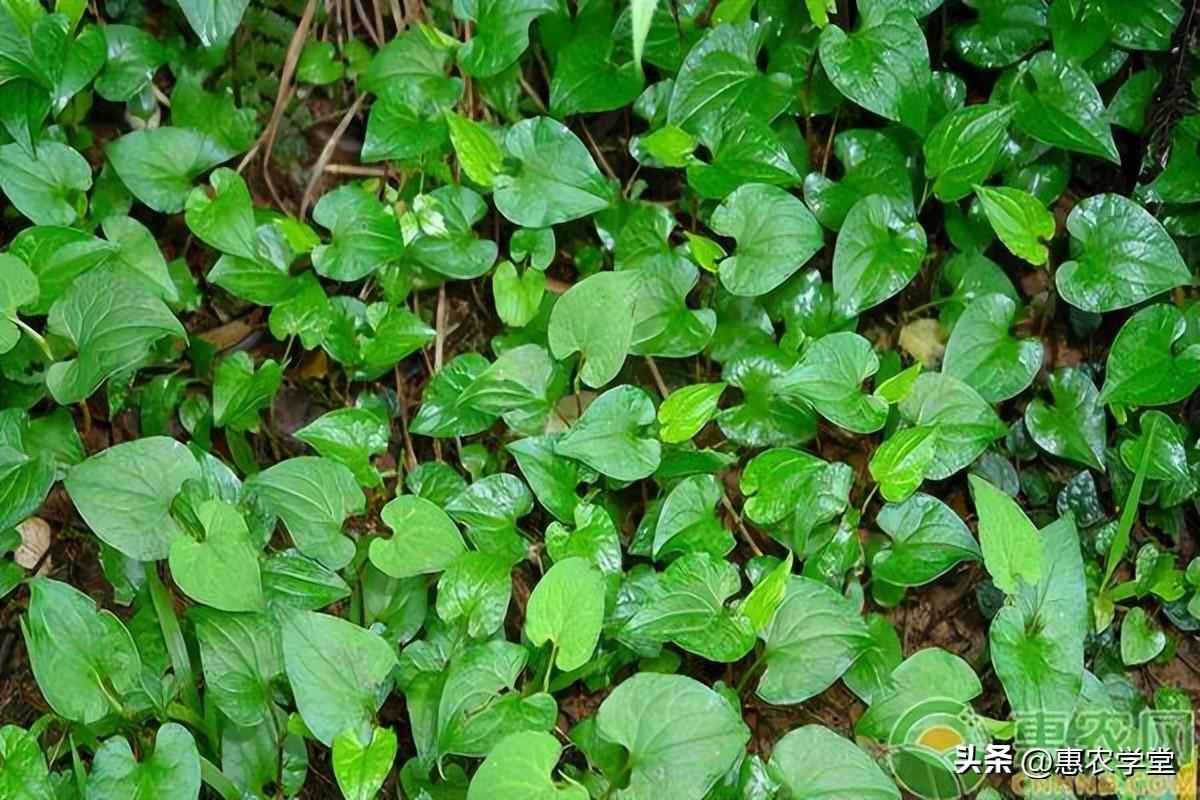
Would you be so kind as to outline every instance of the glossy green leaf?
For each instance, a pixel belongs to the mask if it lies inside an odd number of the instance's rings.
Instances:
[[[1042,555],[1042,547],[1037,529],[1011,497],[979,476],[970,474],[969,479],[979,519],[979,537],[984,563],[996,587],[1011,595],[1016,594],[1021,583],[1032,586],[1037,585],[1044,571],[1048,571]]]
[[[661,443],[643,433],[655,420],[655,410],[648,395],[636,387],[625,385],[608,390],[589,405],[577,422],[556,444],[556,453],[578,460],[601,473],[618,480],[629,481],[641,479],[653,473],[661,459]]]
[[[443,571],[466,549],[460,533],[454,523],[442,509],[428,500],[412,495],[402,495],[393,499],[382,509],[381,516],[384,522],[393,532],[391,539],[378,539],[371,542],[369,551],[372,564],[388,575],[398,578]]]
[[[1044,346],[1037,339],[1013,337],[1009,332],[1017,317],[1017,307],[1012,300],[1002,294],[986,294],[971,302],[956,323],[946,347],[943,363],[943,372],[957,378],[973,388],[989,402],[1001,402],[1017,395],[1029,387],[1041,366]]]
[[[610,199],[609,188],[584,144],[569,129],[547,116],[524,120],[510,128],[505,139],[505,151],[517,164],[512,170],[496,175],[493,181],[497,209],[510,221],[527,228],[542,228],[587,216],[608,207]]]
[[[625,680],[605,699],[596,715],[599,736],[627,748],[633,768],[625,794],[632,800],[680,800],[703,796],[740,758],[750,735],[738,712],[719,694],[686,676],[639,673]],[[671,719],[672,725],[661,725],[663,719]]]
[[[981,555],[979,547],[969,529],[949,507],[929,494],[915,494],[899,505],[888,504],[876,516],[877,525],[891,538],[890,546],[877,553],[871,563],[872,574],[880,579],[899,586],[919,586],[936,579],[961,562],[979,560]]]
[[[1107,436],[1105,415],[1096,389],[1090,378],[1078,368],[1066,368],[1053,373],[1048,384],[1051,402],[1037,398],[1026,407],[1025,424],[1037,445],[1051,454],[1103,470],[1105,445]]]
[[[830,79],[842,94],[860,106],[887,119],[900,122],[921,134],[927,130],[930,75],[930,58],[922,33],[913,16],[906,10],[880,3],[866,7],[855,32],[849,34],[832,24],[821,31],[819,52],[822,64]]]
[[[911,208],[879,195],[872,195],[858,202],[848,213],[839,233],[833,257],[833,282],[836,312],[843,318],[853,317],[887,300],[902,290],[919,271],[926,253],[926,236],[922,227],[915,219]]]
[[[1118,195],[1106,194],[1087,198],[1073,208],[1067,220],[1067,228],[1072,238],[1072,257],[1057,270],[1055,281],[1060,295],[1069,303],[1086,311],[1103,312],[1129,307],[1175,287],[1191,283],[1193,279],[1176,246],[1161,224],[1136,202]]]

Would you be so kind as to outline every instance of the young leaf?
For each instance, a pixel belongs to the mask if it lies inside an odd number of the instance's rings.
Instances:
[[[599,639],[604,616],[605,588],[601,574],[584,559],[575,557],[558,562],[546,572],[530,594],[526,610],[525,633],[536,647],[552,641],[557,654],[555,665],[563,672],[570,672],[582,666],[590,659]]]
[[[372,800],[376,797],[393,765],[398,746],[395,732],[391,728],[372,727],[369,741],[365,744],[361,741],[357,732],[353,730],[343,731],[334,738],[332,748],[332,764],[336,780],[346,800]]]
[[[657,416],[660,426],[659,438],[665,443],[677,443],[691,440],[716,414],[719,400],[726,387],[724,382],[689,385],[673,392],[660,405]]]
[[[979,519],[979,537],[984,563],[996,586],[1011,595],[1016,593],[1020,582],[1030,585],[1037,585],[1044,569],[1041,542],[1036,528],[1012,498],[979,476],[972,474],[969,479]]]
[[[1035,197],[1024,191],[1009,187],[985,188],[976,184],[974,190],[993,229],[1008,249],[1015,255],[1034,265],[1044,264],[1048,257],[1048,250],[1041,240],[1052,238],[1055,230],[1054,218]]]
[[[195,800],[200,797],[201,781],[201,768],[200,757],[192,734],[184,726],[168,721],[156,732],[154,750],[137,761],[127,740],[119,735],[105,740],[96,751],[87,785],[88,800],[122,800],[144,797],[170,797],[182,800]]]
[[[1041,448],[1054,455],[1081,463],[1100,470],[1104,470],[1104,451],[1107,435],[1105,414],[1098,398],[1098,393],[1090,378],[1080,369],[1071,367],[1059,370],[1051,376],[1047,387],[1053,402],[1049,403],[1040,398],[1035,399],[1026,407],[1025,424],[1034,440]]]
[[[548,340],[551,351],[557,359],[564,359],[577,352],[582,356],[581,378],[589,387],[598,388],[614,380],[623,365],[631,344],[633,331],[633,312],[638,283],[636,272],[599,272],[572,286],[556,303],[550,317]]]

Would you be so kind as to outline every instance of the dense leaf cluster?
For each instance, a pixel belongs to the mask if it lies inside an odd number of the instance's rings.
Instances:
[[[1191,709],[1200,596],[1195,530],[1200,471],[1193,393],[1200,387],[1200,116],[1193,11],[1176,0],[0,0],[0,796],[8,800],[401,797],[414,800],[786,800],[1007,796],[1008,786],[920,740],[924,716],[952,724],[957,743],[1068,744],[1114,750],[1163,746],[1139,727],[1085,724],[1096,715]],[[934,642],[908,611],[926,605],[979,634]],[[1062,740],[1023,739],[1015,720],[1049,714],[1062,723]],[[7,685],[35,681],[40,700],[6,699]]]

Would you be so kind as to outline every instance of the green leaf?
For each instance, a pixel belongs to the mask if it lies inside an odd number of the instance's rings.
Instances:
[[[581,379],[589,386],[598,388],[612,381],[620,371],[631,345],[633,330],[633,305],[636,297],[637,277],[633,271],[597,273],[573,285],[556,303],[550,317],[548,340],[551,351],[557,359],[564,359],[578,352],[582,357]]]
[[[160,127],[134,131],[110,142],[105,149],[105,154],[120,179],[135,197],[155,211],[170,214],[183,210],[196,177],[235,155],[205,135],[189,129],[174,127]]]
[[[249,4],[249,0],[180,0],[180,7],[192,28],[205,47],[221,46],[227,44],[240,23],[243,14]]]
[[[936,425],[920,425],[898,431],[886,439],[872,455],[868,466],[871,474],[878,484],[883,498],[893,502],[901,502],[907,499],[923,482],[932,469],[937,451],[938,438]]]
[[[516,431],[532,435],[543,433],[556,417],[554,407],[565,390],[568,376],[545,348],[535,344],[525,344],[503,351],[494,363],[482,371],[467,387],[458,398],[459,406],[492,415],[504,415],[505,422]]]
[[[769,704],[782,705],[799,703],[824,691],[840,677],[871,642],[867,628],[855,604],[825,584],[808,578],[793,576],[789,583],[786,597],[773,618],[761,635],[764,645],[762,658],[767,667],[757,687],[757,695]]]
[[[657,418],[660,425],[659,439],[667,443],[678,443],[688,441],[698,433],[717,414],[719,398],[727,386],[724,382],[695,384],[683,387],[671,393],[659,407]]]
[[[899,122],[919,133],[927,131],[930,79],[930,59],[924,36],[912,14],[905,10],[882,3],[864,8],[857,30],[849,34],[832,24],[821,31],[819,46],[821,62],[829,78],[842,94],[858,105],[887,119]]]
[[[786,521],[791,534],[790,547],[802,550],[808,533],[815,526],[829,521],[845,510],[853,480],[853,472],[849,466],[839,462],[829,463],[814,455],[789,448],[773,448],[757,455],[747,464],[741,475],[740,489],[746,498],[744,512],[747,518],[758,525],[772,525]]]
[[[207,695],[230,720],[241,726],[255,726],[268,719],[272,712],[272,683],[282,677],[284,670],[278,625],[265,614],[231,613],[205,608],[191,608],[188,613],[194,624],[202,662]]]
[[[186,446],[168,437],[149,437],[118,444],[90,457],[67,473],[64,484],[80,515],[101,541],[133,559],[151,561],[167,558],[173,541],[184,534],[170,513],[172,503],[186,481],[201,479],[200,466]]]
[[[1159,655],[1167,645],[1167,635],[1153,622],[1142,608],[1134,607],[1128,612],[1122,623],[1120,635],[1120,649],[1122,662],[1128,666],[1143,664],[1150,661]]]
[[[171,543],[169,561],[172,577],[182,592],[195,601],[224,611],[243,612],[263,610],[264,605],[259,566],[259,552],[242,517],[233,506],[217,500],[203,502],[198,511],[199,520],[204,529],[205,538],[200,542],[185,536],[176,537]]]
[[[1052,455],[1078,462],[1100,470],[1104,470],[1104,451],[1107,437],[1105,413],[1098,399],[1098,393],[1090,378],[1080,369],[1071,367],[1059,370],[1050,377],[1048,385],[1052,404],[1038,397],[1029,403],[1025,413],[1025,424],[1037,445]]]
[[[166,262],[153,234],[141,223],[129,217],[113,217],[102,220],[104,236],[119,247],[108,264],[123,276],[141,281],[147,289],[159,296],[164,302],[175,303],[180,300],[179,290],[172,279]]]
[[[384,91],[371,107],[360,157],[363,162],[370,163],[389,161],[421,161],[441,154],[445,149],[449,134],[447,118],[435,110],[424,114],[423,107],[434,105],[433,98],[421,97],[419,103],[394,91]]]
[[[1104,404],[1134,407],[1170,404],[1188,398],[1200,384],[1200,349],[1191,343],[1184,348],[1187,325],[1183,313],[1173,305],[1164,303],[1150,306],[1137,312],[1124,323],[1113,341],[1108,354],[1104,382],[1098,400]]]
[[[46,141],[37,145],[36,156],[32,157],[18,144],[0,145],[0,187],[16,209],[35,224],[69,226],[75,223],[84,208],[83,199],[92,184],[91,167],[80,153],[67,145],[51,141]]]
[[[464,171],[471,180],[485,187],[492,187],[495,176],[502,170],[503,154],[491,132],[485,125],[451,112],[447,112],[446,119],[449,126],[449,136],[459,163]]]
[[[265,359],[257,371],[250,356],[244,351],[237,351],[223,360],[215,372],[212,409],[215,425],[236,430],[247,430],[256,429],[260,422],[259,412],[270,407],[282,381],[283,367],[272,359]]]
[[[386,641],[374,633],[345,620],[325,614],[292,610],[281,615],[282,649],[286,672],[301,717],[316,739],[328,747],[340,732],[364,730],[383,701],[382,691],[397,660]]]
[[[752,630],[756,633],[761,632],[769,622],[786,597],[787,586],[792,573],[794,558],[793,554],[789,552],[786,558],[759,580],[737,609],[749,622]]]
[[[139,366],[147,359],[154,344],[166,336],[185,337],[186,331],[163,302],[140,285],[121,278],[93,271],[77,279],[65,295],[52,306],[48,321],[48,331],[73,342],[78,357],[52,364],[46,374],[47,387],[57,403],[66,405],[85,399],[111,377]]]
[[[786,187],[797,185],[801,180],[800,174],[781,138],[770,126],[752,117],[731,116],[701,139],[712,157],[707,164],[691,156],[682,156],[677,152],[670,155],[668,160],[687,166],[687,182],[702,196],[714,199],[723,199],[740,186],[748,184],[765,184]],[[682,141],[676,146],[689,154],[695,146],[686,147]],[[662,130],[680,130],[675,127]]]
[[[369,742],[364,745],[357,732],[350,730],[343,731],[334,738],[332,748],[332,762],[334,774],[343,796],[348,800],[373,800],[381,789],[394,762],[398,746],[395,732],[390,728],[372,727]]]
[[[471,228],[487,214],[487,204],[479,194],[464,186],[444,186],[414,200],[414,208],[422,234],[413,239],[408,248],[408,255],[420,265],[449,277],[464,280],[481,276],[495,263],[498,248],[494,242],[476,237]]]
[[[718,234],[736,239],[739,245],[732,255],[722,260],[719,267],[722,284],[733,294],[743,296],[757,296],[776,288],[792,275],[823,246],[823,236],[819,224],[801,202],[783,189],[765,184],[747,184],[734,191],[713,213],[709,226]]]
[[[784,784],[795,800],[898,800],[901,795],[892,782],[877,765],[872,757],[845,738],[822,726],[809,725],[792,730],[776,743],[772,750],[770,769]],[[814,762],[822,765],[820,770],[811,769]]]
[[[842,167],[843,173],[840,180],[835,181],[818,172],[811,173],[804,179],[804,196],[807,204],[822,225],[833,230],[840,229],[849,211],[861,200],[871,195],[881,195],[900,204],[912,205],[912,182],[905,156],[893,140],[881,132],[867,129],[855,129],[838,133],[834,140],[833,152]]]
[[[1054,713],[1068,715],[1076,708],[1084,670],[1084,640],[1088,632],[1087,591],[1077,532],[1071,517],[1065,517],[1034,534],[1041,542],[1030,542],[1042,562],[1040,578],[1035,585],[1021,585],[994,619],[988,635],[995,667],[1015,714]]]
[[[1011,253],[1034,265],[1044,264],[1048,257],[1048,249],[1040,240],[1052,238],[1056,229],[1053,216],[1034,196],[1022,190],[1009,187],[986,187],[975,185],[974,189],[985,214],[993,229]]]
[[[956,48],[965,61],[976,66],[991,69],[1006,67],[1017,62],[1028,52],[1048,39],[1046,5],[1039,0],[965,0],[964,4],[977,10],[980,14],[975,21],[958,27],[954,30],[953,37]]]
[[[555,435],[524,438],[507,444],[507,448],[513,455],[522,474],[540,503],[557,519],[564,522],[573,520],[575,510],[580,500],[576,492],[577,486],[590,471],[577,462],[556,453],[557,440],[561,437]]]
[[[191,190],[185,205],[185,220],[190,230],[205,243],[225,253],[251,260],[260,260],[262,257],[249,188],[239,174],[227,168],[217,168],[210,176],[211,194],[202,186]]]
[[[91,598],[69,585],[43,577],[34,577],[29,580],[30,597],[29,608],[20,624],[31,667],[41,693],[55,713],[68,720],[89,725],[121,710],[118,706],[123,696],[140,685],[141,665],[134,641],[121,621],[108,611],[99,611]]]
[[[842,318],[849,319],[887,300],[902,290],[919,271],[926,253],[926,234],[916,220],[911,207],[879,195],[871,195],[858,202],[847,214],[839,233],[833,256],[833,283],[836,313]]]
[[[687,476],[672,488],[659,507],[657,518],[653,525],[653,538],[650,549],[652,557],[662,560],[678,555],[696,552],[705,552],[720,557],[734,548],[734,539],[714,512],[714,507],[723,500],[723,491],[714,475],[702,475]]]
[[[630,6],[631,12],[631,38],[634,60],[640,67],[646,41],[653,19],[658,0],[631,0]]]
[[[550,110],[559,118],[572,114],[602,112],[621,108],[636,100],[643,87],[643,78],[640,63],[629,61],[618,64],[614,57],[615,42],[613,27],[617,7],[607,3],[588,3],[577,8],[571,38],[556,54],[556,63],[550,83]]]
[[[943,372],[957,378],[975,389],[987,402],[996,403],[1018,395],[1030,386],[1043,361],[1043,347],[1040,341],[1032,338],[1022,339],[1012,336],[1009,332],[1017,317],[1017,305],[1003,294],[985,294],[971,302],[956,323],[947,344],[942,367]]]
[[[473,384],[490,366],[485,357],[477,353],[465,353],[454,358],[434,374],[424,390],[421,407],[410,426],[412,433],[440,438],[470,435],[486,430],[495,422],[495,415],[485,410],[479,410],[471,405],[471,396],[467,392]]]
[[[156,733],[153,751],[148,754],[142,752],[142,761],[137,761],[125,736],[115,736],[104,741],[96,751],[87,785],[88,800],[127,800],[131,798],[169,797],[183,800],[195,800],[200,797],[201,781],[201,768],[200,757],[192,734],[183,726],[173,722],[162,724]]]
[[[934,480],[945,479],[972,463],[991,442],[1006,434],[1007,428],[987,403],[975,390],[950,375],[926,372],[918,376],[911,394],[899,405],[901,417],[912,426],[931,426],[934,430],[934,450],[933,463],[925,476]]]
[[[877,514],[876,523],[891,539],[890,546],[879,551],[871,561],[871,572],[874,577],[898,586],[919,586],[934,580],[962,562],[979,560],[981,553],[973,535],[955,512],[938,499],[926,494],[915,494],[899,505],[888,504]]]
[[[661,456],[661,442],[645,435],[643,431],[655,421],[655,411],[650,397],[642,390],[632,386],[616,386],[597,397],[574,425],[556,444],[556,453],[580,461],[601,473],[617,480],[632,481],[648,477],[658,467]]]
[[[1144,460],[1146,465],[1143,471],[1146,477],[1155,480],[1179,481],[1190,485],[1191,477],[1184,440],[1186,434],[1168,415],[1160,411],[1145,411],[1139,419],[1140,436],[1124,441],[1120,447],[1121,461],[1136,474]]]
[[[710,553],[692,552],[675,559],[660,577],[654,590],[645,603],[626,623],[625,634],[636,640],[669,641],[709,661],[730,664],[745,656],[754,647],[755,633],[749,618],[725,604],[741,587],[741,576],[736,566]]]
[[[375,411],[360,407],[335,408],[292,434],[298,439],[311,446],[323,457],[342,464],[352,471],[360,485],[378,487],[383,482],[371,462],[371,457],[387,452],[390,439],[390,427],[387,420]]]
[[[903,660],[902,644],[896,631],[886,617],[876,612],[867,616],[868,630],[872,639],[872,645],[865,650],[843,676],[844,684],[861,699],[870,704],[886,692],[891,674]]]
[[[332,232],[331,244],[315,246],[311,255],[314,270],[321,276],[340,281],[356,281],[366,277],[384,265],[398,260],[404,249],[403,235],[395,216],[374,195],[357,185],[348,184],[322,196],[313,209],[313,221]]]
[[[525,697],[512,690],[525,665],[527,649],[511,642],[493,640],[470,648],[452,661],[446,671],[446,680],[437,709],[436,750],[440,753],[482,757],[491,751],[497,741],[512,733],[529,730],[548,731],[555,725],[557,707],[552,697],[542,692]]]
[[[630,800],[687,800],[704,796],[741,757],[750,735],[738,712],[719,694],[690,678],[679,675],[638,673],[625,680],[605,699],[597,713],[598,732],[604,739],[627,748],[632,769],[625,794]],[[671,720],[672,724],[663,725],[662,720]]]
[[[1045,567],[1037,529],[1011,497],[979,476],[971,474],[969,480],[979,519],[979,537],[984,563],[996,587],[1010,595],[1017,594],[1020,581],[1032,586],[1037,585]]]
[[[458,63],[467,74],[481,79],[496,75],[516,62],[529,45],[529,26],[536,18],[556,8],[552,0],[474,0],[469,3],[456,4],[454,9],[466,11],[464,16],[474,21],[474,36],[458,50]]]
[[[243,496],[261,504],[270,513],[282,520],[298,550],[333,569],[339,569],[351,562],[355,552],[354,542],[342,534],[342,525],[347,517],[364,511],[365,499],[350,470],[336,462],[321,458],[307,456],[288,459],[250,477],[245,483]]]
[[[1040,142],[1067,150],[1097,156],[1119,165],[1120,159],[1112,134],[1102,98],[1086,72],[1081,68],[1049,51],[1041,51],[1019,66],[1011,97],[1016,107],[1014,122],[1016,126]]]
[[[885,401],[862,391],[863,382],[878,371],[879,361],[869,341],[855,333],[840,332],[827,335],[813,342],[805,352],[799,364],[787,372],[779,382],[779,391],[798,395],[812,404],[822,416],[842,428],[858,433],[871,433],[882,428],[887,420],[888,406]]]
[[[0,726],[0,791],[4,796],[13,800],[54,800],[55,796],[44,757],[35,736],[15,725]]]
[[[760,26],[752,21],[714,26],[691,48],[680,67],[671,88],[666,110],[666,122],[696,136],[714,131],[727,115],[736,114],[751,116],[769,124],[793,102],[792,80],[784,73],[763,74],[758,67],[758,53],[762,37]],[[677,39],[678,33],[672,29],[670,36]]]
[[[503,625],[512,593],[512,582],[510,574],[510,561],[491,552],[470,551],[459,554],[438,579],[436,608],[439,619],[450,625],[459,625],[472,637],[483,638],[495,634]]]
[[[396,579],[443,571],[466,549],[458,529],[448,515],[431,501],[412,495],[400,495],[386,504],[380,514],[384,522],[393,532],[391,539],[376,539],[371,542],[369,552],[371,563],[385,573]]]
[[[1111,41],[1125,49],[1162,51],[1169,50],[1173,32],[1182,19],[1184,10],[1178,0],[1133,0],[1125,3],[1105,4],[1102,9],[1112,27]]]
[[[585,146],[567,127],[549,117],[538,117],[523,120],[510,128],[505,138],[505,150],[517,166],[494,177],[496,208],[511,222],[527,228],[542,228],[587,216],[610,206],[610,189]]]
[[[604,619],[605,586],[602,575],[586,559],[575,557],[556,562],[539,580],[529,597],[526,608],[525,633],[535,646],[541,646],[551,640],[557,655],[555,662],[560,671],[570,672],[584,665],[592,656],[598,642]]]
[[[518,527],[518,520],[533,509],[533,498],[531,492],[519,478],[509,473],[496,473],[474,482],[446,504],[445,509],[456,521],[465,526],[469,537],[478,549],[498,556],[510,564],[521,560],[526,557],[527,545]]]
[[[1129,307],[1175,287],[1191,284],[1193,279],[1175,244],[1161,224],[1137,203],[1119,195],[1105,194],[1086,198],[1072,209],[1066,224],[1072,238],[1072,258],[1057,270],[1055,280],[1059,293],[1068,303],[1084,310],[1098,313]]]
[[[970,194],[973,186],[986,180],[992,173],[1006,141],[1007,126],[1016,111],[1010,106],[998,106],[986,103],[958,109],[945,116],[936,124],[924,143],[927,177],[933,180],[932,191],[939,199],[947,202],[962,199]]]
[[[562,746],[551,734],[533,731],[526,731],[513,734],[497,742],[473,776],[466,800],[587,800],[587,791],[580,784],[570,783],[560,786],[553,781],[553,771],[561,756]]]

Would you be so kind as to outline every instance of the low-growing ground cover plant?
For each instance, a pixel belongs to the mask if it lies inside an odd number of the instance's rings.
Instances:
[[[0,0],[0,799],[149,800],[402,797],[411,800],[828,800],[1090,795],[1081,783],[1035,783],[1030,752],[1140,754],[1141,761],[1096,766],[1120,798],[1195,797],[1192,701],[1200,692],[1200,560],[1198,556],[1200,309],[1194,284],[1200,220],[1200,19],[1179,0],[106,0]]]

